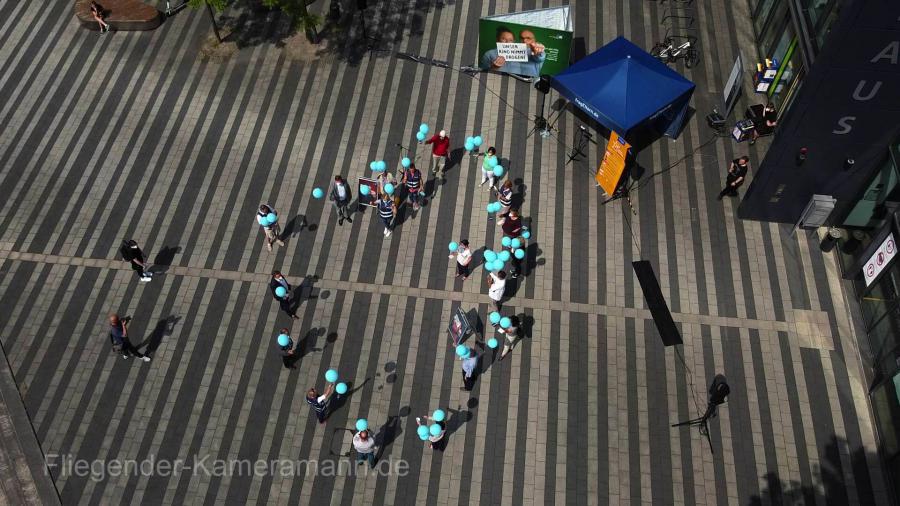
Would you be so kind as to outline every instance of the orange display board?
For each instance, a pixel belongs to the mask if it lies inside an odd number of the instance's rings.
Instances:
[[[596,182],[604,190],[607,195],[612,196],[624,171],[625,167],[627,153],[631,146],[621,137],[616,132],[612,132],[604,156],[604,157],[598,170],[595,175]]]

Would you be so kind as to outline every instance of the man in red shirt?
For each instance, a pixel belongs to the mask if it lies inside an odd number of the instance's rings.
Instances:
[[[445,130],[441,130],[438,134],[426,141],[425,144],[432,144],[432,153],[431,172],[435,174],[438,177],[443,178],[443,173],[447,158],[449,155],[449,149],[450,141]]]

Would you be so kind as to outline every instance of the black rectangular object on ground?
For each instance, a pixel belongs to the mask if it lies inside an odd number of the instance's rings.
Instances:
[[[640,284],[649,309],[662,339],[664,346],[672,346],[682,344],[682,339],[669,310],[652,267],[648,260],[632,262],[633,268]]]

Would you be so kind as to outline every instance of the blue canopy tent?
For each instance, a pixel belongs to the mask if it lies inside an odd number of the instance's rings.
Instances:
[[[642,127],[652,127],[670,137],[677,137],[686,118],[690,99],[695,88],[694,84],[625,38],[619,37],[555,76],[550,77],[551,85],[561,94],[601,124],[628,139],[630,133]]]

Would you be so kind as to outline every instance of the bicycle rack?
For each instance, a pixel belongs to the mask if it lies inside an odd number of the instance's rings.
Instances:
[[[671,4],[664,7],[662,13],[663,15],[659,24],[666,24],[666,21],[670,19],[677,19],[684,20],[687,28],[694,24],[695,19],[693,15],[694,11],[691,7],[680,7],[674,4]]]

